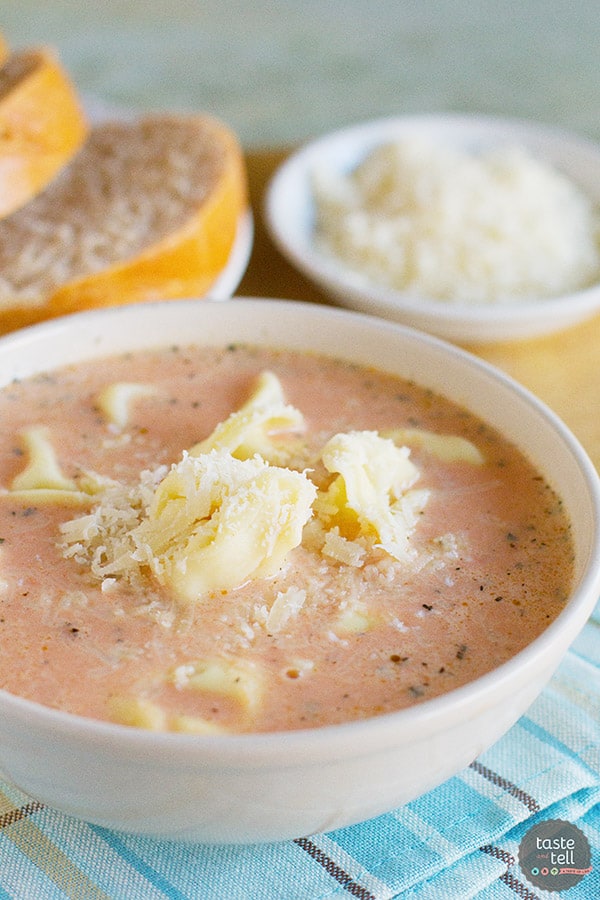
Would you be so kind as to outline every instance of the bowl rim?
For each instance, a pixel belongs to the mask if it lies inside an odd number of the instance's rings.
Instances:
[[[130,322],[149,316],[163,317],[178,308],[182,324],[191,312],[190,303],[198,310],[216,310],[235,320],[245,315],[251,318],[259,311],[270,314],[277,309],[325,322],[346,321],[381,332],[392,330],[411,340],[456,359],[458,363],[499,384],[502,389],[519,396],[522,403],[547,422],[574,459],[587,487],[593,527],[581,577],[566,605],[554,621],[527,646],[499,666],[467,684],[426,701],[396,711],[339,724],[287,731],[204,736],[152,731],[106,722],[54,709],[0,689],[0,715],[41,727],[48,735],[79,737],[108,753],[117,748],[146,760],[150,755],[175,764],[194,764],[199,759],[248,768],[277,764],[279,768],[289,768],[316,752],[320,758],[363,757],[373,749],[394,745],[439,731],[443,726],[474,717],[518,675],[520,681],[558,641],[564,645],[554,669],[594,609],[600,590],[600,479],[584,448],[564,423],[543,401],[502,371],[465,350],[436,337],[407,326],[349,310],[298,301],[241,296],[224,303],[204,298],[165,301],[84,311],[31,326],[0,337],[0,363],[5,348],[17,353],[21,347],[41,342],[48,346],[60,332],[87,332],[91,323],[114,330],[117,323],[122,334],[131,333]],[[58,367],[58,363],[39,366],[21,376]],[[8,383],[0,371],[0,389]],[[159,336],[153,346],[164,343]]]
[[[317,162],[329,153],[339,152],[342,156],[341,170],[347,170],[375,146],[407,133],[453,133],[488,140],[510,139],[534,150],[539,156],[554,164],[560,159],[561,167],[574,158],[595,166],[600,176],[600,144],[562,128],[525,118],[456,113],[418,113],[382,117],[349,125],[319,136],[299,147],[279,165],[268,184],[263,203],[266,224],[276,246],[303,274],[340,295],[348,292],[355,301],[391,313],[395,310],[417,317],[430,317],[444,326],[452,326],[466,317],[477,326],[496,322],[500,325],[529,322],[532,318],[549,319],[567,314],[573,322],[600,309],[600,281],[558,296],[484,304],[437,300],[417,293],[382,286],[323,253],[313,244],[310,223],[286,211],[286,200],[295,192],[302,197],[309,214],[314,210],[309,183],[310,171]],[[600,177],[595,197],[600,203]],[[570,176],[577,185],[578,178],[571,172]],[[456,144],[464,146],[464,138]]]

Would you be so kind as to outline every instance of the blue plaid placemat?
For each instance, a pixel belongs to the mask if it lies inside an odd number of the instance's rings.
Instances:
[[[9,785],[0,784],[0,899],[37,900],[284,900],[393,900],[533,900],[554,897],[569,900],[598,900],[600,896],[600,604],[546,689],[519,722],[497,743],[462,772],[414,802],[362,824],[284,843],[252,846],[190,846],[125,835],[76,821],[30,800]],[[534,824],[557,819],[576,825],[590,844],[592,871],[562,893],[539,889],[528,881],[519,864],[519,846]]]

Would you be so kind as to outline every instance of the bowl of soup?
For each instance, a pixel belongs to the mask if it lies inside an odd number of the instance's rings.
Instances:
[[[238,298],[225,303],[187,300],[82,313],[13,333],[0,340],[0,599],[2,606],[0,669],[0,770],[5,778],[41,803],[104,827],[186,841],[259,842],[293,838],[362,821],[410,801],[461,770],[509,729],[542,690],[594,607],[600,585],[600,489],[594,468],[573,435],[539,400],[488,364],[432,336],[356,312],[291,301]]]

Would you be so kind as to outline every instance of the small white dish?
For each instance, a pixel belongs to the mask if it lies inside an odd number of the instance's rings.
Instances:
[[[235,239],[226,265],[207,293],[207,297],[214,300],[226,300],[234,295],[246,271],[252,251],[254,231],[254,223],[251,211],[246,211],[239,219]]]
[[[331,133],[306,145],[284,162],[272,179],[264,202],[267,226],[276,245],[291,263],[341,305],[403,323],[459,343],[486,342],[530,338],[558,331],[584,320],[600,310],[600,284],[564,296],[519,302],[482,305],[452,303],[420,297],[378,285],[319,251],[314,240],[315,209],[312,186],[313,171],[324,164],[340,173],[349,173],[374,147],[415,134],[448,148],[480,152],[510,144],[523,147],[536,157],[554,166],[588,194],[594,202],[600,204],[600,148],[592,142],[551,127],[521,120],[461,115],[414,115],[366,122]]]

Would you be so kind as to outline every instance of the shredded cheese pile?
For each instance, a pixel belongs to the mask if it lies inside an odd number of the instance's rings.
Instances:
[[[516,303],[521,299],[539,299],[579,290],[600,280],[600,211],[588,196],[560,172],[520,147],[502,148],[478,155],[442,147],[414,137],[376,147],[349,175],[320,168],[313,174],[317,221],[316,229],[318,246],[373,282],[434,300],[472,304]]]
[[[429,498],[428,489],[415,487],[421,473],[411,460],[404,438],[444,458],[480,463],[483,459],[475,446],[455,436],[442,436],[412,429],[382,435],[372,430],[334,434],[323,446],[318,462],[326,475],[313,482],[310,471],[299,471],[292,466],[305,425],[303,414],[286,402],[280,381],[272,372],[262,372],[247,402],[217,426],[209,437],[185,451],[177,463],[142,472],[136,484],[126,484],[90,472],[76,481],[64,476],[51,441],[44,428],[32,427],[22,435],[28,457],[24,470],[15,476],[9,494],[30,502],[92,507],[61,525],[61,549],[65,557],[87,567],[107,588],[119,578],[138,583],[150,576],[186,605],[209,594],[231,590],[250,580],[271,577],[282,570],[290,553],[302,543],[307,524],[315,521],[322,555],[347,566],[361,567],[370,552],[383,551],[393,560],[405,562],[415,555],[410,540]],[[141,384],[110,384],[97,399],[109,430],[126,430],[132,404],[153,391]],[[270,626],[278,630],[304,603],[305,595],[300,588],[282,593],[269,613]]]

